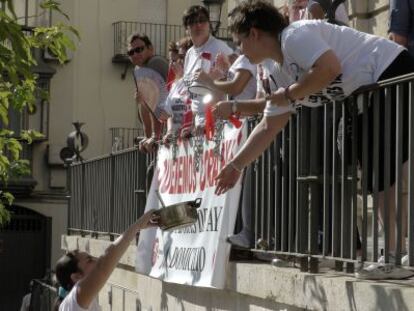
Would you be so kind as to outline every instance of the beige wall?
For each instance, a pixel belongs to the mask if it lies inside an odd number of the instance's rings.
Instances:
[[[182,17],[183,13],[186,9],[192,5],[198,5],[202,4],[202,0],[167,0],[167,24],[178,25],[182,25]],[[222,8],[221,21],[221,27],[227,27],[227,14],[228,10],[228,6],[225,1]]]
[[[297,268],[282,268],[274,267],[270,263],[249,261],[245,262],[229,262],[226,269],[226,284],[224,289],[206,288],[163,282],[155,278],[148,277],[134,272],[136,256],[136,246],[131,244],[115,270],[99,295],[99,301],[103,311],[118,310],[136,310],[136,302],[141,305],[141,310],[154,311],[158,310],[181,311],[185,310],[192,311],[223,310],[236,311],[266,311],[333,310],[337,311],[366,310],[412,310],[409,306],[414,305],[414,288],[411,280],[402,280],[396,282],[357,280],[350,274],[340,273],[322,268],[321,273],[315,274],[302,272]],[[103,254],[110,242],[100,239],[82,238],[78,236],[67,236],[62,238],[62,248],[71,250],[77,248],[83,251],[88,251],[92,256],[97,257]],[[112,307],[108,303],[108,295],[112,290]]]
[[[388,22],[388,10],[383,11],[384,7],[387,8],[389,1],[387,0],[346,0],[346,4],[348,9],[348,12],[351,17],[351,26],[356,29],[370,33],[375,34],[382,36],[386,36],[387,32]],[[288,0],[268,0],[273,2],[276,7],[280,7],[284,5]],[[229,0],[229,5],[233,6],[237,3],[241,2],[241,0]],[[369,16],[367,16],[367,12]]]
[[[157,23],[165,23],[166,17],[166,6],[164,0],[146,1],[126,0],[110,1],[88,0],[63,1],[63,9],[68,12],[75,27],[80,31],[82,38],[72,59],[66,66],[57,68],[58,72],[52,80],[51,91],[50,128],[52,129],[50,137],[50,144],[59,148],[65,143],[66,136],[72,129],[71,122],[79,120],[86,123],[83,128],[89,137],[89,146],[84,153],[85,158],[89,158],[110,152],[110,127],[136,127],[136,109],[133,99],[133,83],[130,73],[124,81],[120,77],[124,69],[124,65],[112,64],[113,48],[114,37],[112,23],[119,21],[135,21]]]
[[[82,38],[70,62],[64,66],[53,65],[58,70],[51,82],[49,148],[44,144],[35,148],[41,153],[35,156],[34,171],[39,182],[36,190],[46,190],[49,186],[60,187],[64,184],[64,175],[61,168],[54,168],[48,173],[49,165],[43,159],[46,154],[50,165],[60,163],[59,152],[66,144],[66,137],[73,129],[71,122],[76,121],[86,122],[83,129],[89,137],[89,145],[83,154],[86,159],[110,152],[110,127],[137,127],[136,108],[133,98],[133,83],[130,72],[124,81],[120,77],[124,69],[123,65],[112,63],[113,49],[113,32],[112,23],[119,21],[133,21],[181,25],[182,12],[191,5],[201,4],[201,0],[156,0],[152,1],[140,0],[74,0],[62,2],[62,8],[70,16],[72,24],[80,31]],[[366,13],[377,11],[388,5],[388,0],[375,0],[361,1],[353,0],[347,2],[352,25],[357,29],[385,36],[387,29],[388,13],[386,9],[368,20]],[[43,14],[33,5],[41,0],[29,1],[29,15],[41,14],[40,16],[29,20],[29,24],[47,24],[48,14]],[[227,26],[227,12],[236,6],[242,0],[227,0],[223,6],[222,25]],[[25,0],[15,0],[17,14],[22,17]],[[284,4],[286,0],[272,0],[278,8]],[[54,15],[53,22],[58,19]]]

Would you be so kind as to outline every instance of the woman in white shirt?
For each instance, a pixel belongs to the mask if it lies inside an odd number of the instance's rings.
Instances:
[[[264,151],[270,145],[274,138],[287,123],[290,115],[295,110],[293,102],[312,107],[333,101],[339,101],[345,99],[361,86],[372,84],[378,81],[409,73],[414,71],[414,61],[405,49],[389,40],[357,31],[351,28],[334,25],[321,21],[299,21],[288,25],[283,17],[274,6],[264,1],[256,1],[252,3],[244,3],[239,6],[232,18],[230,27],[243,52],[252,63],[259,63],[268,57],[280,65],[280,70],[294,81],[290,86],[280,88],[267,98],[263,119],[254,130],[243,147],[221,171],[217,178],[216,194],[220,195],[234,186],[244,168]],[[408,110],[407,100],[403,109]],[[407,118],[408,113],[402,115]]]
[[[157,223],[157,218],[153,214],[154,210],[150,210],[142,216],[132,225],[115,241],[110,245],[102,256],[96,259],[87,253],[75,250],[67,253],[58,260],[55,270],[57,279],[59,283],[58,297],[55,303],[54,311],[100,311],[101,309],[97,300],[97,296],[115,268],[118,262],[127,249],[131,242],[139,231],[148,227],[153,226]]]

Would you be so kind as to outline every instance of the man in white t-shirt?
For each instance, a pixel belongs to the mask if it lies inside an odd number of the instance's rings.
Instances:
[[[184,80],[187,86],[191,85],[194,73],[201,69],[201,53],[209,53],[211,62],[213,62],[218,54],[221,53],[228,55],[232,54],[233,50],[223,41],[216,38],[211,35],[210,30],[211,29],[208,10],[204,6],[194,5],[189,8],[183,15],[183,24],[194,45],[187,52],[184,64]],[[196,116],[195,119],[195,127],[204,126],[204,107],[201,96],[193,94],[192,103],[192,109]]]

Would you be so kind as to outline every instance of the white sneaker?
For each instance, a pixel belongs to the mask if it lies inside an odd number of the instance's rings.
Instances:
[[[367,267],[362,269],[354,274],[359,279],[374,280],[397,279],[403,279],[411,277],[414,275],[414,271],[409,270],[399,267],[398,267],[393,264],[384,264],[378,263],[380,264],[372,264]]]
[[[408,266],[408,262],[409,260],[408,255],[404,255],[401,259],[401,266]],[[385,264],[385,258],[384,256],[380,256],[377,262],[380,264]],[[395,262],[395,256],[391,254],[389,256],[389,263],[394,264]]]
[[[229,243],[237,247],[245,249],[250,249],[252,245],[251,244],[250,234],[245,233],[247,232],[242,231],[241,232],[235,235],[228,236],[226,240]]]

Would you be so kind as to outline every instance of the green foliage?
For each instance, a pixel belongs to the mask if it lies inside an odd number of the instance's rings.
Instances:
[[[44,98],[48,96],[36,85],[37,75],[31,70],[36,64],[33,54],[35,49],[47,49],[56,56],[62,65],[67,59],[67,50],[75,50],[75,44],[72,39],[73,37],[79,39],[79,32],[71,26],[63,23],[58,23],[49,27],[35,27],[29,36],[19,23],[13,4],[13,0],[0,0],[0,5],[5,6],[5,10],[0,10],[0,121],[1,125],[0,132],[0,186],[4,189],[0,189],[0,226],[4,224],[10,220],[10,216],[5,206],[12,204],[14,198],[12,194],[6,191],[9,179],[30,174],[29,161],[20,158],[22,150],[22,142],[32,143],[33,140],[41,138],[42,134],[29,129],[24,130],[20,133],[15,133],[7,129],[9,125],[8,113],[11,108],[19,112],[34,111],[37,97]],[[59,13],[69,20],[68,16],[60,8],[60,3],[52,0],[45,0],[39,7]]]

